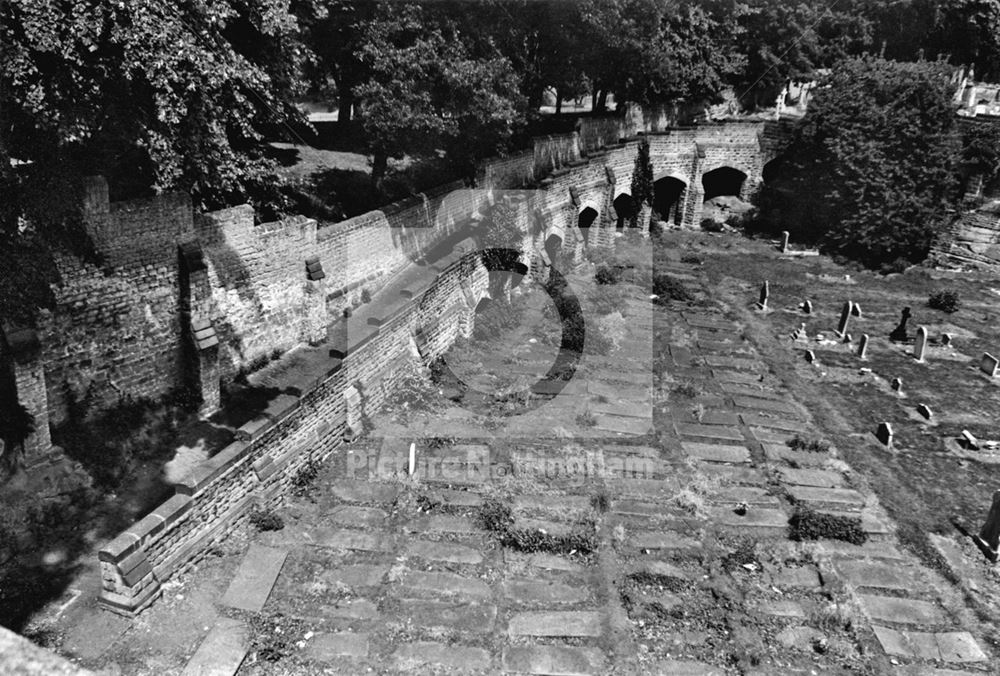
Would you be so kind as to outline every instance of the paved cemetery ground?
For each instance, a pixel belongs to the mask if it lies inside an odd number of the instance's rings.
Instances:
[[[985,441],[1000,407],[996,386],[976,369],[997,319],[987,281],[916,273],[884,279],[845,270],[822,258],[783,258],[770,243],[720,235],[673,233],[656,242],[655,256],[625,237],[606,265],[633,265],[616,284],[597,285],[593,265],[568,276],[586,317],[586,352],[567,381],[534,386],[558,353],[552,301],[540,286],[513,296],[526,309],[514,327],[459,345],[429,374],[372,420],[372,432],[337,455],[280,510],[282,529],[260,531],[247,524],[170,583],[158,603],[132,623],[92,612],[90,621],[106,623],[100,640],[82,641],[79,626],[61,626],[62,651],[108,673],[238,673],[793,674],[986,674],[997,654],[997,577],[950,521],[957,515],[978,528],[998,483],[994,464],[945,441],[965,427]],[[921,365],[887,340],[903,304],[912,308],[911,336],[920,324],[955,336],[949,349],[932,344]],[[869,334],[868,360],[860,363],[848,346],[828,340],[848,297],[862,306],[848,332]],[[958,288],[964,307],[950,316],[925,308],[927,294],[939,288]],[[871,434],[880,421],[892,422],[895,448],[886,450]],[[763,280],[770,280],[769,312],[752,307]],[[810,342],[795,342],[789,336],[804,321]],[[912,412],[920,402],[934,411],[930,423]],[[808,297],[815,310],[808,318],[796,306]],[[895,376],[903,380],[902,396],[888,386]],[[413,444],[416,476],[407,476]]]

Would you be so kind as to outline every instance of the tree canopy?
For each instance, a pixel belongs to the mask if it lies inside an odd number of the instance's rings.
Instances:
[[[947,68],[932,62],[898,62],[872,57],[844,60],[825,79],[810,104],[809,113],[797,130],[778,184],[764,200],[765,216],[776,229],[787,229],[801,239],[820,242],[826,250],[875,266],[891,261],[916,262],[924,258],[934,240],[949,223],[947,211],[957,197],[956,164],[961,152],[951,101],[953,92]]]

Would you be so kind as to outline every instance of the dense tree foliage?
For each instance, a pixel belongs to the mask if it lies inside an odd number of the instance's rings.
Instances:
[[[948,70],[935,62],[903,63],[871,57],[844,61],[835,67],[810,104],[809,113],[798,129],[778,185],[764,201],[766,217],[776,229],[787,229],[799,238],[819,242],[829,251],[875,266],[893,261],[920,261],[948,221],[947,211],[956,198],[956,165],[961,149],[951,102],[952,91]]]
[[[354,92],[364,101],[363,127],[374,159],[373,177],[377,182],[385,173],[388,157],[401,157],[405,154],[432,154],[442,148],[464,175],[473,175],[475,161],[500,150],[520,120],[520,97],[514,72],[508,60],[499,55],[476,59],[468,51],[456,26],[450,23],[427,26],[420,6],[395,4],[387,7],[366,28],[360,53],[370,75]]]

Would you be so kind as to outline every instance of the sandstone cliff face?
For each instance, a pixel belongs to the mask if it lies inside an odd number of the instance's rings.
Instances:
[[[952,226],[949,232],[932,251],[932,256],[939,267],[952,268],[995,269],[1000,271],[1000,199],[996,199],[975,209],[962,213]]]

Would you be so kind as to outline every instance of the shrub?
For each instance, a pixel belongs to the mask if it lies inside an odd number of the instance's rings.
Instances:
[[[293,488],[293,492],[300,495],[308,492],[315,482],[318,476],[323,463],[316,460],[309,460],[303,465],[293,477],[291,481]]]
[[[596,284],[607,285],[617,284],[621,280],[622,270],[616,267],[602,266],[596,271],[595,278]]]
[[[680,281],[668,275],[662,274],[654,276],[652,291],[657,297],[656,302],[662,305],[666,304],[668,300],[673,300],[681,302],[690,303],[694,301],[694,297]]]
[[[610,510],[611,503],[611,498],[609,494],[606,490],[601,490],[601,491],[591,496],[591,505],[597,512],[604,513]]]
[[[816,439],[808,439],[797,435],[785,443],[791,450],[824,453],[830,451],[830,445],[826,442]]]
[[[485,341],[516,327],[520,324],[524,313],[524,306],[508,302],[504,300],[498,300],[492,302],[476,315],[473,338],[478,341]]]
[[[284,523],[281,517],[272,510],[264,510],[256,509],[249,514],[249,522],[259,531],[274,531],[283,529]]]
[[[685,264],[698,265],[703,265],[703,260],[696,255],[692,254],[685,254],[680,258],[680,262]]]
[[[817,512],[799,504],[789,522],[790,532],[790,538],[797,541],[824,539],[835,539],[845,541],[857,545],[863,545],[867,539],[867,535],[861,526],[861,518],[853,517],[848,517]]]
[[[593,427],[597,425],[597,419],[591,412],[587,411],[576,416],[576,423],[582,427]]]
[[[929,296],[928,303],[929,307],[949,313],[954,313],[960,308],[960,299],[958,293],[950,290],[945,291],[939,291],[934,293]]]
[[[697,397],[699,393],[699,389],[692,383],[688,382],[686,383],[678,384],[670,391],[677,396],[691,399]]]
[[[371,302],[372,298],[370,293],[367,288],[362,290],[361,297],[361,302],[365,304]]]
[[[480,524],[488,532],[495,534],[504,533],[512,527],[514,520],[512,510],[509,505],[497,498],[493,497],[488,497],[483,501],[478,514]]]
[[[588,554],[597,551],[598,543],[595,525],[591,522],[581,524],[569,533],[553,535],[537,529],[515,528],[513,514],[509,505],[497,498],[493,497],[484,500],[479,510],[478,519],[483,528],[492,534],[502,546],[526,553],[544,552],[555,554],[565,554],[574,553]]]

